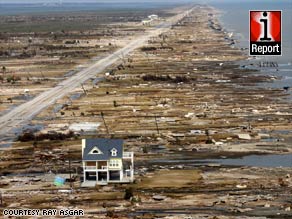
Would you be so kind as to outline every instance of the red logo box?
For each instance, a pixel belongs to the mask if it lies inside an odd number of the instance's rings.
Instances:
[[[250,45],[249,52],[250,50],[250,55],[255,56],[265,56],[270,55],[277,56],[282,55],[281,40],[282,42],[282,28],[281,21],[282,11],[250,11]]]

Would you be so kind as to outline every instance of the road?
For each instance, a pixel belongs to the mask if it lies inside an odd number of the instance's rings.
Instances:
[[[59,99],[67,95],[71,92],[76,88],[81,86],[82,83],[102,72],[107,68],[118,61],[122,57],[128,54],[134,50],[144,45],[150,38],[158,35],[170,29],[171,25],[175,23],[181,19],[193,10],[193,8],[183,13],[174,16],[152,29],[147,32],[141,37],[135,39],[130,43],[126,46],[106,57],[101,59],[87,68],[82,70],[69,78],[64,80],[56,86],[40,94],[33,99],[29,101],[18,106],[4,115],[0,117],[0,142],[9,137],[15,135],[14,130],[22,127],[28,123],[34,117],[49,106],[55,103]]]

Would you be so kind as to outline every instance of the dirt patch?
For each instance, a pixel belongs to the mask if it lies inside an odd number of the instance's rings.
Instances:
[[[201,178],[201,176],[200,171],[196,170],[159,170],[150,175],[146,176],[140,180],[142,181],[136,186],[139,188],[155,188],[159,187],[163,188],[168,187],[174,188],[178,187],[187,187],[192,186],[197,183],[198,183]]]

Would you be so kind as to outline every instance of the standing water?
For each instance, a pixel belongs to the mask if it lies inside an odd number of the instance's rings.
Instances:
[[[276,80],[272,83],[261,83],[259,86],[267,88],[278,88],[282,89],[285,87],[290,87],[290,94],[292,89],[292,30],[291,26],[292,20],[292,0],[281,0],[275,1],[267,0],[251,1],[245,0],[247,1],[234,0],[236,1],[211,1],[211,5],[219,9],[222,13],[220,20],[226,30],[233,33],[234,37],[237,41],[237,46],[248,54],[249,42],[249,10],[282,10],[282,56],[259,57],[249,60],[243,64],[250,64],[257,65],[264,62],[271,62],[279,64],[275,67],[265,68],[260,68],[261,73],[263,74],[277,77],[280,80]],[[292,100],[292,95],[290,95],[290,100]]]

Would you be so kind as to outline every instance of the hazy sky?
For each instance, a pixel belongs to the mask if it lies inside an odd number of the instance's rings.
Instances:
[[[71,2],[76,2],[81,3],[90,2],[94,3],[103,2],[109,3],[110,2],[120,2],[118,3],[125,2],[136,2],[134,3],[141,2],[195,2],[193,3],[198,2],[224,2],[239,2],[237,3],[244,2],[275,2],[275,3],[280,1],[283,2],[291,2],[292,5],[292,0],[0,0],[0,3],[47,3],[64,2],[62,3]]]
[[[45,3],[62,2],[64,3],[69,2],[79,2],[77,3],[91,2],[95,3],[102,2],[107,2],[105,3],[112,2],[137,2],[174,2],[183,1],[187,1],[189,2],[194,0],[0,0],[1,3]]]

